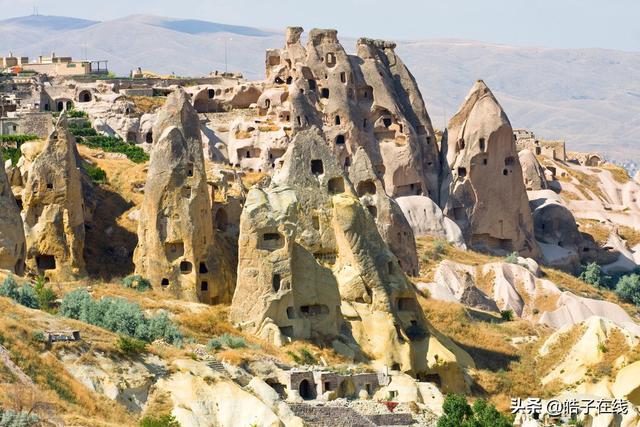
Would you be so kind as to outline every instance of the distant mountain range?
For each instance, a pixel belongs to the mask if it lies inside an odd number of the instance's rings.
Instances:
[[[452,116],[475,80],[484,79],[498,97],[515,127],[530,128],[540,137],[568,140],[569,149],[600,152],[613,159],[640,162],[640,53],[598,49],[557,49],[510,46],[459,40],[398,40],[397,50],[416,77],[435,126],[442,129],[447,118]],[[101,22],[66,17],[30,16],[0,21],[0,52],[35,57],[55,52],[60,55],[107,60],[111,70],[124,76],[137,67],[161,73],[173,73],[184,76],[205,74],[215,70],[240,71],[249,79],[260,79],[264,77],[265,50],[283,45],[283,32],[195,20],[186,20],[136,14],[125,18]],[[340,37],[347,51],[354,51],[355,38]]]

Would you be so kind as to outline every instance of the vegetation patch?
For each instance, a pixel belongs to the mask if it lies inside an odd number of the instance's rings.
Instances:
[[[98,301],[94,300],[85,289],[76,289],[65,296],[60,311],[63,316],[85,322],[114,332],[132,337],[143,341],[150,342],[158,339],[162,339],[171,344],[180,344],[183,338],[182,334],[169,318],[165,311],[150,318],[146,317],[139,305],[120,298],[105,297]]]

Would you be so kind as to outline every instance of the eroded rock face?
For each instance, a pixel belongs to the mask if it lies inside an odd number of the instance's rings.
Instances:
[[[232,321],[274,343],[286,342],[290,337],[332,342],[336,348],[348,347],[358,359],[368,354],[377,364],[390,366],[418,376],[436,372],[453,388],[464,389],[465,385],[456,357],[463,352],[450,342],[444,344],[434,335],[419,306],[413,289],[402,271],[396,258],[380,236],[371,212],[364,207],[318,130],[313,129],[298,133],[284,157],[283,165],[268,188],[254,188],[249,192],[241,220],[239,251],[238,282],[230,313]],[[474,362],[467,359],[462,364]]]
[[[348,168],[358,147],[364,148],[372,162],[375,174],[383,181],[386,192],[392,196],[425,194],[437,201],[440,166],[434,131],[415,79],[395,53],[395,43],[360,38],[357,43],[357,55],[348,55],[338,40],[336,30],[312,29],[305,49],[300,42],[301,28],[289,28],[286,48],[267,52],[267,78],[288,92],[288,102],[281,106],[268,105],[275,112],[287,109],[293,132],[315,125],[321,128],[340,164]]]
[[[63,114],[58,121],[53,132],[48,139],[40,153],[33,160],[29,166],[22,195],[24,228],[27,246],[27,268],[35,274],[43,274],[51,280],[60,281],[72,280],[85,272],[83,253],[85,233],[84,226],[84,204],[80,170],[77,161],[77,151],[74,138],[68,129],[66,116]]]
[[[212,222],[210,189],[207,184],[198,117],[185,92],[179,89],[169,96],[164,107],[159,111],[157,121],[153,131],[154,139],[144,197],[140,213],[138,232],[138,243],[134,255],[136,272],[148,278],[154,287],[166,289],[179,297],[210,303],[230,301],[231,290],[229,270],[215,258],[214,232]]]
[[[26,249],[23,224],[20,214],[20,210],[13,195],[12,190],[5,171],[5,167],[1,157],[2,151],[0,148],[0,269],[8,270],[19,275],[24,273]]]
[[[503,254],[517,250],[522,256],[539,257],[539,250],[533,236],[533,223],[512,130],[509,120],[496,99],[483,81],[477,81],[460,109],[450,121],[443,142],[443,147],[451,173],[443,180],[442,195],[446,214],[456,221],[462,230],[467,242],[471,247]]]
[[[362,203],[371,214],[383,239],[397,258],[402,269],[408,274],[415,276],[419,275],[419,269],[414,232],[399,204],[385,193],[383,182],[375,175],[371,161],[366,152],[363,148],[358,148],[353,157],[353,162],[348,171],[350,180],[354,185],[357,195]]]
[[[282,144],[292,135],[314,126],[318,128],[338,163],[350,177],[360,197],[361,193],[387,195],[394,199],[401,196],[420,195],[438,201],[440,165],[439,153],[434,130],[417,85],[412,75],[395,53],[395,43],[360,38],[356,45],[357,55],[348,55],[339,41],[335,30],[312,29],[306,47],[299,41],[303,29],[296,27],[287,29],[285,48],[267,51],[267,87],[258,101],[258,107],[268,122],[282,124],[286,134],[273,134],[270,141],[264,132],[239,141],[231,137],[230,158],[233,163],[264,171],[276,167],[283,153]],[[401,214],[401,208],[384,197],[367,197],[364,203],[376,211],[377,225],[381,235],[401,262],[403,270],[410,275],[418,271],[411,228]],[[232,130],[232,134],[245,135],[244,129],[238,132]],[[234,157],[237,150],[242,156]]]
[[[524,149],[518,153],[519,160],[521,165],[526,190],[531,191],[542,190],[548,188],[543,167],[541,166],[536,157],[530,150]]]

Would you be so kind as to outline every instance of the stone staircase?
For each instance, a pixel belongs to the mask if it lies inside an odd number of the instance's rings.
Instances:
[[[217,360],[213,360],[208,363],[209,367],[215,371],[224,375],[228,375],[228,373],[222,362],[221,362]]]

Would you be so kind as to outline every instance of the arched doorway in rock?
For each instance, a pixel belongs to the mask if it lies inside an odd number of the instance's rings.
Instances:
[[[299,393],[301,397],[305,400],[310,400],[314,399],[315,395],[312,385],[310,383],[307,379],[303,379],[300,383],[299,388]]]
[[[92,100],[92,96],[89,90],[84,90],[79,94],[78,98],[79,102],[89,102]]]

